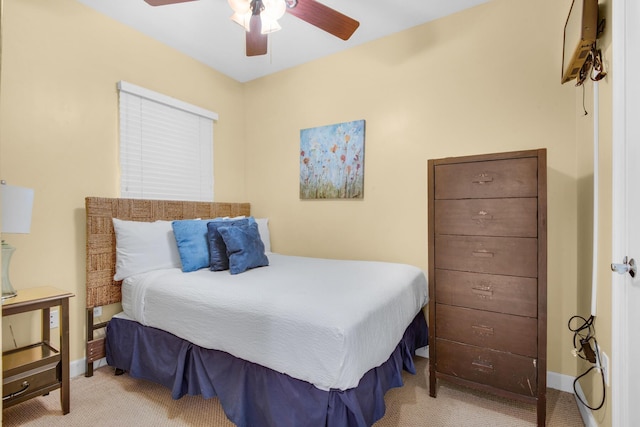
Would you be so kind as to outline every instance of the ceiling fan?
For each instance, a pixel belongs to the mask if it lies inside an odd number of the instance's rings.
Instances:
[[[343,40],[348,40],[358,27],[359,22],[325,5],[314,0],[227,0],[234,12],[231,19],[245,28],[246,32],[246,56],[253,56],[263,55],[267,53],[268,39],[268,33],[282,29],[277,21],[286,12]],[[143,0],[151,6],[158,6],[186,2],[195,0]]]

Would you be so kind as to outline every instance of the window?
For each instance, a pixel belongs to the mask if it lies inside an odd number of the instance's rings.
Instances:
[[[118,82],[120,115],[120,146],[121,198],[178,200],[213,201],[213,121],[219,119],[217,114],[126,82]]]

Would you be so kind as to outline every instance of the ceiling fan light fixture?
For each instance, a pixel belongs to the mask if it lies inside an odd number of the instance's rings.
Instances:
[[[248,32],[250,31],[250,21],[252,14],[250,10],[248,13],[240,13],[236,12],[229,18],[233,21],[241,26]]]
[[[228,0],[228,3],[234,12],[235,12],[239,14],[243,14],[251,11],[251,2],[248,0]]]
[[[280,30],[282,28],[277,21],[283,16],[287,8],[286,0],[261,0],[260,2],[256,2],[261,9],[259,13],[261,21],[261,34],[267,34]],[[244,27],[245,31],[250,32],[250,24],[251,18],[254,13],[252,7],[253,1],[247,0],[228,0],[230,7],[234,10],[234,14],[230,17],[233,21]]]
[[[268,34],[282,29],[278,22],[279,19],[283,16],[286,11],[286,5],[285,0],[261,0],[264,8],[260,13],[261,23],[261,34]]]
[[[277,21],[277,20],[271,18],[263,15],[261,15],[261,33],[263,34],[267,34],[275,32],[281,30],[282,28]]]
[[[264,10],[262,11],[261,16],[267,16],[272,19],[277,20],[281,18],[285,13],[287,8],[285,0],[261,0],[264,6]]]
[[[229,18],[236,23],[242,26],[247,32],[250,31],[250,19],[252,15],[251,6],[251,2],[248,0],[228,0],[228,3],[234,12],[234,14]]]

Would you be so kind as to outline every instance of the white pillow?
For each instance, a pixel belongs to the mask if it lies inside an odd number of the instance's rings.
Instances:
[[[171,221],[158,221],[152,222],[130,221],[113,218],[113,223],[116,236],[116,272],[113,280],[119,281],[133,275],[160,269],[181,267],[180,257],[172,227]]]
[[[270,235],[268,225],[268,218],[254,218],[258,225],[258,230],[262,241],[265,247],[265,252],[271,252]]]

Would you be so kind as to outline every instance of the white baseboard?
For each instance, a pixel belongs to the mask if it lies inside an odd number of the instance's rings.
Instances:
[[[573,386],[573,382],[575,378],[568,375],[566,375],[548,371],[547,374],[547,387],[569,393],[574,394]]]
[[[425,346],[425,347],[418,348],[415,352],[416,356],[419,356],[425,358],[429,358],[429,346]]]
[[[72,361],[70,364],[70,376],[71,378],[83,375],[86,373],[86,360],[87,359],[83,358],[78,360]],[[94,362],[94,369],[107,365],[105,357]]]
[[[598,424],[591,410],[585,406],[579,401],[578,396],[585,402],[587,401],[579,382],[576,382],[576,400],[581,416],[586,427],[598,427]]]
[[[575,396],[577,405],[584,423],[586,427],[598,427],[598,423],[596,421],[591,410],[583,405],[578,399],[576,392],[585,402],[586,399],[579,383],[576,383],[576,391],[573,385],[575,377],[570,376],[553,372],[547,372],[547,387],[569,393]]]

